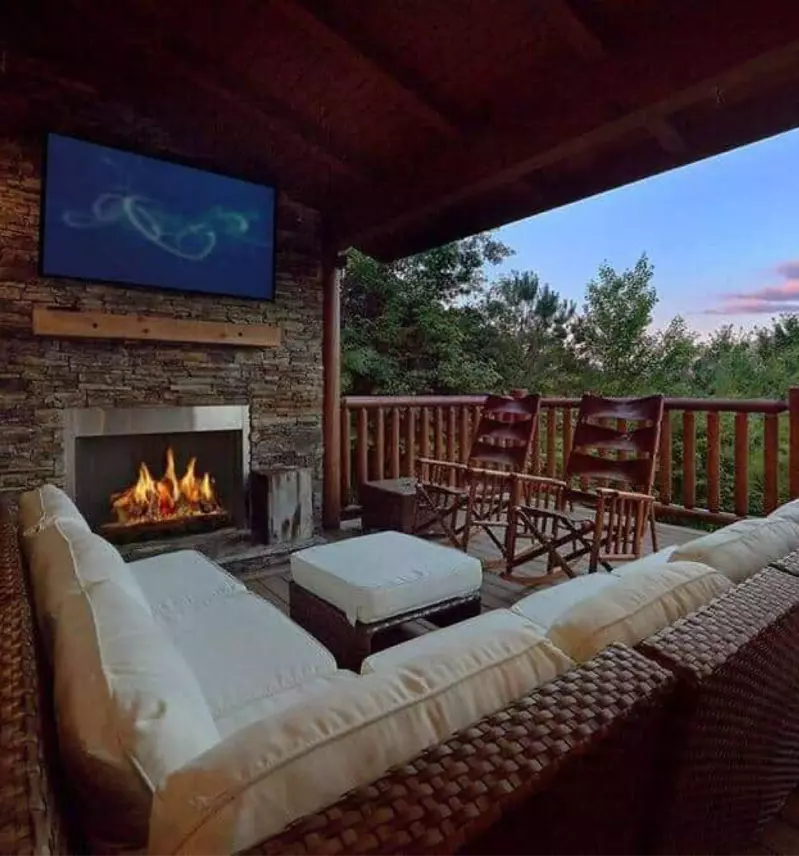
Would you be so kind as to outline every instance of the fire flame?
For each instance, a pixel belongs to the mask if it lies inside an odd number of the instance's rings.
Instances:
[[[210,475],[206,472],[201,478],[196,475],[196,458],[192,457],[187,466],[185,474],[179,478],[176,473],[173,448],[168,448],[166,455],[166,468],[162,477],[156,482],[145,463],[140,464],[137,482],[120,493],[112,495],[111,504],[119,524],[130,525],[198,516],[224,513],[216,496]]]

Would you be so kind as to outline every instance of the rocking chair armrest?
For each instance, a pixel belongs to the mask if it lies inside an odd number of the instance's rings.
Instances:
[[[636,502],[649,503],[654,501],[654,497],[650,494],[632,491],[628,491],[605,488],[596,488],[596,493],[598,497],[613,498],[617,498]]]
[[[528,474],[518,474],[517,477],[522,484],[540,485],[543,487],[555,487],[564,490],[568,488],[568,483],[560,479],[559,479]]]
[[[460,462],[455,462],[422,457],[416,459],[416,468],[418,473],[423,466],[434,466],[452,469],[458,471],[462,471],[468,469],[467,464]]]

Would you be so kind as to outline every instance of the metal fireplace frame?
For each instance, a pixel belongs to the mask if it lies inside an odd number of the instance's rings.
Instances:
[[[76,474],[75,457],[76,439],[84,437],[115,436],[133,434],[151,434],[232,430],[241,430],[242,468],[242,488],[246,494],[247,482],[250,468],[250,409],[248,405],[203,405],[199,406],[145,406],[133,408],[72,408],[64,411],[63,422],[63,437],[65,488],[68,495],[74,499]]]

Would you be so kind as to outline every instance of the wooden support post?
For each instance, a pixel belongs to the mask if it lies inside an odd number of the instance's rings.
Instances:
[[[344,266],[340,258],[334,252],[328,251],[323,254],[322,272],[323,308],[323,438],[324,447],[323,468],[323,526],[327,529],[339,529],[341,514],[340,386],[340,279],[339,268]]]
[[[789,391],[788,399],[789,413],[789,499],[799,498],[799,387],[792,387]]]

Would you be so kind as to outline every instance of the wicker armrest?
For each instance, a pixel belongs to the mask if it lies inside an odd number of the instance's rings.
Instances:
[[[664,741],[663,793],[659,799],[654,847],[659,852],[742,852],[799,781],[799,670],[795,667],[799,641],[799,578],[768,568],[643,643],[639,649],[679,676],[679,702]]]
[[[577,667],[492,716],[486,718],[368,786],[357,789],[327,809],[298,821],[279,835],[245,852],[270,854],[375,853],[521,852],[526,853],[582,852],[603,853],[638,852],[640,801],[648,799],[655,749],[667,697],[674,687],[671,674],[624,646],[613,646],[584,666]]]

